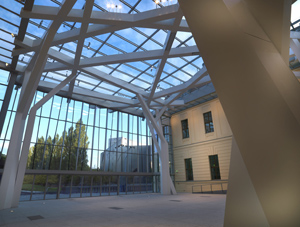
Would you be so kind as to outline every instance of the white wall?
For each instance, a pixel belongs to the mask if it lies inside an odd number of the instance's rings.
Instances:
[[[232,137],[232,133],[226,118],[219,100],[215,99],[213,100],[199,105],[176,114],[172,115],[171,120],[173,143],[174,161],[175,173],[176,189],[179,191],[191,191],[191,187],[196,181],[211,180],[211,177],[209,163],[209,155],[218,155],[221,176],[221,180],[228,180]],[[209,133],[205,133],[203,113],[211,111],[214,128],[214,132]],[[186,182],[185,167],[184,159],[188,158],[192,158],[193,172],[194,182]],[[183,139],[182,136],[181,120],[183,120],[188,118],[189,134],[189,138]]]

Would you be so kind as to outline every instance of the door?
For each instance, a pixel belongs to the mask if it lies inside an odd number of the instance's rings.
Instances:
[[[218,159],[218,155],[212,155],[210,156],[209,157],[210,166],[211,172],[211,178],[212,180],[221,179],[220,176],[220,172]]]

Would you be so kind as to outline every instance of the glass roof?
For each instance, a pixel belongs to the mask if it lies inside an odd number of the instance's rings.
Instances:
[[[76,89],[98,93],[98,98],[113,102],[102,94],[124,98],[131,100],[136,98],[135,90],[151,93],[153,88],[157,93],[182,84],[194,77],[204,66],[203,61],[199,53],[192,35],[183,16],[178,11],[178,0],[161,0],[157,5],[155,0],[95,0],[91,10],[93,11],[87,22],[84,14],[86,10],[86,0],[77,0],[69,14],[63,21],[58,29],[51,47],[52,52],[48,56],[44,71],[40,79],[44,82],[43,86],[47,86],[47,83],[58,84],[71,74],[73,67],[71,59],[75,59],[77,49],[80,49],[80,39],[83,39],[83,46],[76,78],[70,90]],[[41,41],[46,35],[56,14],[62,5],[63,0],[26,0],[16,0],[14,1],[2,1],[0,7],[0,62],[10,65],[20,73],[27,67],[39,45],[35,43]],[[22,34],[29,43],[33,41],[33,47],[27,46],[15,49],[15,36],[22,39]],[[292,20],[296,21],[300,19],[299,6],[299,1],[293,4]],[[197,83],[200,87],[202,81],[206,86],[210,81],[208,74]],[[62,62],[56,53],[60,53],[70,58],[69,62]],[[84,35],[80,32],[84,24],[88,26],[87,31]],[[165,95],[154,101],[161,102],[170,96]],[[127,104],[123,108],[140,107]],[[25,5],[30,11],[20,11]],[[117,79],[113,84],[109,78]],[[121,85],[123,82],[133,86]],[[27,25],[25,17],[29,18]],[[34,2],[32,10],[30,5]]]

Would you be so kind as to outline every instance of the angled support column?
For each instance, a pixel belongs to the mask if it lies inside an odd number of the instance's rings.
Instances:
[[[161,134],[163,134],[162,124],[161,117],[166,107],[165,105],[160,111],[156,111],[156,113],[157,113],[155,118],[156,122],[158,125],[158,129],[159,129]],[[167,155],[167,159],[168,157],[167,164],[168,162],[169,163],[169,151],[168,142],[167,142],[164,137],[164,143],[161,143],[161,148],[160,153],[163,152],[165,152]],[[176,194],[177,194],[176,190],[171,177],[169,172],[170,184],[171,194],[175,195]],[[169,164],[168,165],[168,169],[169,168]]]
[[[76,77],[76,73],[77,72],[73,73],[58,85],[37,103],[30,109],[27,125],[24,139],[22,148],[20,161],[18,167],[17,175],[15,185],[12,207],[17,207],[19,202],[21,191],[25,173],[28,156],[29,153],[30,143],[31,138],[35,120],[36,112],[39,108],[51,98],[64,87],[71,81]]]
[[[28,156],[30,145],[30,141],[32,134],[36,113],[37,110],[45,103],[56,94],[64,87],[70,82],[70,87],[69,89],[73,90],[74,86],[75,79],[77,75],[77,71],[84,42],[84,38],[80,38],[78,41],[74,63],[74,67],[70,76],[69,76],[63,81],[53,89],[43,98],[31,108],[28,119],[26,131],[23,143],[20,161],[18,166],[18,170],[16,180],[12,206],[15,207],[18,205],[25,173]],[[87,20],[90,18],[91,13],[94,2],[93,0],[86,3],[83,17]],[[80,33],[84,33],[87,31],[88,23],[86,22],[81,25]]]
[[[176,191],[172,181],[170,177],[169,166],[168,144],[164,137],[162,130],[152,115],[145,101],[141,95],[137,93],[137,96],[141,104],[148,125],[151,132],[154,143],[155,146],[159,154],[160,160],[160,176],[161,190],[161,194],[168,195],[172,193],[172,194],[176,194]],[[157,139],[156,139],[154,130],[155,130],[159,138],[161,143],[161,148],[159,145]]]
[[[16,79],[17,75],[12,73],[11,72],[9,82],[7,87],[4,99],[1,110],[0,117],[0,135],[1,135],[4,123],[6,117],[7,109],[8,111],[9,102],[10,102],[13,89]]]
[[[11,142],[9,146],[5,165],[0,187],[0,210],[12,207],[14,192],[20,153],[21,146],[24,129],[25,124],[28,112],[41,76],[47,59],[47,55],[52,42],[55,35],[65,17],[73,7],[77,0],[69,0],[64,2],[58,14],[58,19],[53,22],[50,26],[47,34],[43,40],[43,44],[39,51],[38,56],[35,54],[37,56],[36,60],[33,65],[33,69],[25,72],[26,85],[22,87],[21,94],[16,114],[11,137]]]
[[[235,138],[239,151],[234,150],[230,168],[239,174],[243,180],[229,179],[229,189],[226,203],[225,220],[224,226],[255,226],[248,222],[252,217],[261,220],[258,226],[299,226],[300,220],[300,198],[299,194],[300,182],[299,178],[300,168],[300,85],[286,63],[286,54],[289,43],[289,27],[284,26],[289,23],[288,8],[289,0],[266,1],[256,0],[178,0],[189,25],[217,93]],[[241,191],[245,183],[249,189],[253,185],[253,190]],[[244,203],[249,198],[257,204]],[[243,197],[239,201],[235,200],[235,194]],[[261,210],[253,210],[260,206]]]

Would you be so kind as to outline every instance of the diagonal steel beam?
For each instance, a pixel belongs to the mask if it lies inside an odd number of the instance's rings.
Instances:
[[[130,23],[134,26],[135,21],[139,20],[139,14],[124,14],[108,12],[93,11],[88,23],[113,25],[116,26],[123,25],[126,23]],[[23,18],[39,19],[48,20],[52,20],[56,18],[59,7],[55,7],[39,5],[35,5],[31,12],[23,9],[21,10],[20,15]],[[173,20],[165,20],[152,23],[145,23],[144,28],[150,28],[171,30],[173,26]],[[86,21],[83,16],[82,10],[78,9],[74,9],[67,15],[66,21],[73,22],[77,22],[82,23]],[[182,21],[178,27],[178,31],[190,32],[189,28],[186,21]],[[174,12],[171,10],[177,8],[176,5],[169,6],[162,8],[156,10],[165,11],[167,8],[170,12],[170,14]],[[153,12],[147,12],[148,14]]]
[[[137,16],[135,21],[131,23],[125,23],[121,25],[115,26],[111,25],[95,24],[89,25],[88,30],[84,36],[86,38],[112,32],[123,29],[133,27],[143,27],[145,24],[157,22],[162,20],[166,20],[175,17],[179,8],[178,4],[170,8],[165,7],[158,11],[154,10],[152,11],[148,11],[135,15]],[[65,43],[77,40],[80,38],[80,34],[79,29],[71,30],[57,34],[56,34],[51,45],[54,46]],[[13,51],[13,55],[23,54],[29,52],[34,51],[38,51],[40,47],[41,41],[37,39],[32,41],[32,45],[25,49],[21,49]],[[20,40],[17,44],[20,46],[24,46]],[[121,14],[117,14],[116,16],[120,17]]]
[[[196,73],[193,77],[184,83],[167,89],[165,89],[161,91],[155,93],[153,97],[154,99],[158,98],[173,95],[171,94],[176,93],[180,92],[188,87],[191,88],[195,85],[195,86],[199,86],[200,85],[199,81],[206,76],[208,76],[208,73],[206,67],[204,66],[201,70]]]
[[[150,93],[149,98],[147,102],[147,105],[149,105],[152,99],[158,84],[159,83],[162,72],[168,57],[169,57],[169,53],[171,49],[173,42],[177,33],[177,31],[172,31],[173,29],[172,30],[168,32],[163,49],[164,53],[161,59],[159,60],[157,69],[155,75],[154,81],[153,81]],[[174,20],[173,25],[173,27],[174,29],[178,27],[182,19],[183,15],[180,9],[178,13],[178,14]]]
[[[89,23],[88,22],[91,15],[94,3],[94,0],[91,0],[86,2],[83,14],[83,18],[84,20],[80,28],[80,33],[81,35],[79,39],[78,39],[75,56],[74,62],[74,66],[72,70],[72,74],[76,74],[76,75],[72,81],[70,81],[68,94],[67,95],[68,97],[72,96],[72,94],[74,87],[76,77],[78,76],[77,72],[79,65],[80,60],[82,52],[85,39],[83,35],[84,34],[87,32],[88,27]],[[80,10],[81,12],[83,11],[81,10]]]
[[[79,68],[97,66],[102,65],[106,65],[120,63],[125,63],[138,61],[145,60],[153,60],[163,58],[164,62],[169,58],[179,57],[186,56],[190,56],[198,54],[198,50],[197,46],[189,46],[191,47],[186,47],[174,48],[168,51],[160,50],[155,50],[140,52],[135,52],[124,54],[110,55],[91,58],[81,59],[80,61]],[[70,65],[74,65],[74,59],[70,58],[67,64],[59,62],[51,63],[47,63],[44,72],[49,72],[54,71],[65,70],[70,69]],[[158,72],[162,71],[164,65],[165,64],[161,64],[161,68]],[[158,79],[160,79],[160,75]]]
[[[135,94],[140,94],[146,97],[150,94],[149,93],[138,87],[134,85],[127,83],[127,82],[117,78],[109,75],[95,68],[91,67],[86,67],[88,68],[82,68],[81,70],[86,73],[100,80],[106,81],[106,82]],[[72,66],[72,63],[70,63],[70,59],[72,59],[72,58],[58,51],[51,49],[50,49],[48,53],[51,58],[67,65]],[[166,101],[162,99],[156,99],[155,102],[158,102],[162,104]]]

